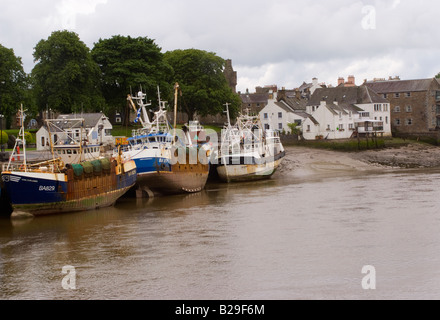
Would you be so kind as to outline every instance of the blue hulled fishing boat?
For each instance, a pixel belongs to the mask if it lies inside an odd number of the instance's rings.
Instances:
[[[124,159],[135,161],[137,169],[137,196],[140,197],[145,193],[151,196],[158,194],[192,193],[202,191],[207,181],[209,173],[209,159],[211,150],[209,145],[194,145],[188,131],[180,130],[178,135],[175,129],[177,120],[174,120],[174,127],[172,128],[167,118],[166,102],[160,100],[160,94],[158,90],[159,109],[154,114],[154,118],[150,122],[146,107],[152,105],[144,102],[146,95],[141,92],[135,97],[129,95],[127,99],[136,112],[142,128],[133,132],[132,137],[127,139],[128,144],[122,148]],[[177,95],[178,85],[176,85],[175,104],[175,115],[177,107]]]
[[[134,161],[123,161],[120,155],[108,158],[100,156],[99,146],[89,145],[76,140],[66,132],[65,139],[59,139],[60,144],[56,145],[51,142],[51,147],[53,159],[37,163],[28,163],[26,157],[26,142],[24,136],[24,123],[25,115],[21,107],[21,125],[20,133],[9,161],[4,167],[1,176],[5,191],[14,211],[23,211],[36,216],[40,215],[67,212],[82,211],[111,206],[136,183],[136,166]],[[23,151],[22,155],[23,161],[12,161],[17,155],[17,150],[21,144]],[[54,125],[47,119],[47,126],[51,137],[50,128]],[[71,142],[68,144],[61,144],[63,140]],[[80,122],[85,119],[75,119]],[[56,135],[61,136],[59,130]]]

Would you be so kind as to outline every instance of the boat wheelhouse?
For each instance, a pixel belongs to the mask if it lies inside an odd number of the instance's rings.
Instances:
[[[1,176],[5,191],[14,211],[24,211],[35,216],[58,213],[90,210],[103,207],[111,206],[136,183],[136,167],[134,161],[123,161],[121,156],[109,158],[94,155],[99,148],[85,144],[72,144],[55,146],[51,142],[51,147],[53,159],[36,163],[28,162],[26,158],[26,142],[24,138],[24,124],[25,115],[21,107],[21,118],[22,126],[9,162],[3,166]],[[23,162],[14,162],[13,159],[19,146],[23,148]]]

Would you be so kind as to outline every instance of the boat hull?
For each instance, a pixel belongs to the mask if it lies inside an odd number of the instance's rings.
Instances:
[[[96,209],[111,206],[135,184],[136,180],[136,168],[134,162],[124,164],[125,169],[118,173],[114,171],[117,169],[113,167],[111,173],[87,177],[75,178],[72,168],[65,173],[42,173],[14,171],[2,173],[2,178],[8,198],[14,211],[21,211],[37,216],[61,213],[83,211]]]
[[[199,163],[194,165],[184,164],[179,164],[171,165],[168,170],[157,170],[154,172],[139,174],[137,181],[138,188],[141,190],[149,189],[154,195],[163,195],[185,193],[191,193],[200,192],[205,187],[209,174],[209,166]]]
[[[221,181],[226,182],[241,182],[268,179],[274,174],[281,163],[285,155],[284,151],[275,157],[271,157],[271,159],[266,159],[264,158],[258,159],[242,157],[234,161],[234,157],[229,158],[227,161],[221,161],[217,166],[217,172]]]
[[[197,152],[199,152],[197,148],[183,148],[179,151],[176,149],[145,149],[136,153],[132,151],[124,154],[125,159],[132,159],[136,164],[138,177],[136,183],[138,192],[137,196],[141,197],[144,191],[150,196],[200,192],[205,186],[209,176],[210,166],[208,160],[206,165],[198,160]]]

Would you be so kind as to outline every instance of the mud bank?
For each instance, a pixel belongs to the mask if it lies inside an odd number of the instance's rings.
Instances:
[[[440,168],[440,148],[434,146],[419,144],[409,144],[408,146],[378,150],[372,150],[357,152],[343,152],[303,147],[290,146],[286,147],[286,155],[281,166],[278,170],[277,176],[293,176],[297,178],[315,176],[332,176],[355,175],[366,173],[383,173],[406,168]]]

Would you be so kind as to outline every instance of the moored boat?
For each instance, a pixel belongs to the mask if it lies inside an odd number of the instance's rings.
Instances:
[[[111,206],[136,183],[136,167],[134,161],[123,161],[121,157],[103,157],[94,155],[99,147],[78,143],[73,138],[71,144],[58,146],[51,144],[53,159],[37,163],[28,163],[26,159],[26,142],[24,138],[24,113],[21,107],[21,121],[22,125],[19,136],[8,164],[4,165],[1,175],[5,191],[14,211],[21,211],[29,213],[35,216],[67,212],[84,211]],[[23,162],[12,162],[16,149],[21,144],[23,148]]]
[[[131,137],[127,139],[128,145],[124,146],[122,150],[123,158],[135,161],[137,168],[137,196],[142,197],[145,193],[149,196],[171,194],[200,192],[205,187],[209,173],[209,164],[210,148],[193,144],[189,135],[182,130],[176,130],[176,120],[172,129],[167,117],[166,102],[162,101],[158,90],[159,109],[151,122],[145,108],[150,105],[143,101],[146,95],[141,92],[135,97],[129,95],[127,99],[137,113],[142,128],[134,132]],[[178,85],[176,85],[175,102],[175,111],[177,108],[177,95]],[[200,161],[200,153],[204,153],[206,161]]]
[[[221,143],[215,159],[218,176],[223,182],[233,182],[259,180],[269,178],[274,174],[284,158],[285,152],[277,132],[272,130],[263,129],[262,125],[258,116],[242,115],[239,116],[235,125],[231,125],[229,118],[229,112],[227,109],[228,119],[228,123],[222,131]]]

